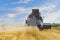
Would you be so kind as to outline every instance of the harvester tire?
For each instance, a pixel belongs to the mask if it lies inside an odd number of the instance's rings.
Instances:
[[[41,25],[37,25],[37,26],[39,30],[43,30],[43,26],[42,28]]]

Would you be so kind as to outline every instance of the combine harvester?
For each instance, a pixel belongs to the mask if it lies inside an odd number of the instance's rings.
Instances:
[[[32,9],[32,13],[28,16],[26,20],[26,24],[29,26],[37,26],[40,30],[47,29],[51,29],[51,24],[49,23],[43,23],[43,18],[41,16],[41,12],[40,14],[39,9]]]

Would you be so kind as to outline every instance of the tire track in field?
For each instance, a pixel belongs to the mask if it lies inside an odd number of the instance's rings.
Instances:
[[[40,32],[40,35],[46,36],[44,37],[47,38],[49,40],[56,40],[50,36],[46,33],[44,32]]]
[[[49,31],[50,30],[46,31],[41,31],[44,33],[42,34],[48,36],[48,37],[53,39],[56,40],[60,40],[60,34],[59,34],[55,32]]]

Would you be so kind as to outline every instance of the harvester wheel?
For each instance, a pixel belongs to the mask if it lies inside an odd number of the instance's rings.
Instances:
[[[41,25],[37,25],[37,26],[39,30],[43,30],[43,26],[42,28]]]

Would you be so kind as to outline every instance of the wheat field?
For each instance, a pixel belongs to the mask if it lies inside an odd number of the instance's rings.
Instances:
[[[43,31],[41,31],[35,26],[29,26],[29,27],[26,25],[20,25],[22,24],[16,25],[12,25],[8,24],[10,25],[0,25],[0,40],[60,40],[60,30],[54,28],[46,30],[45,28]]]

